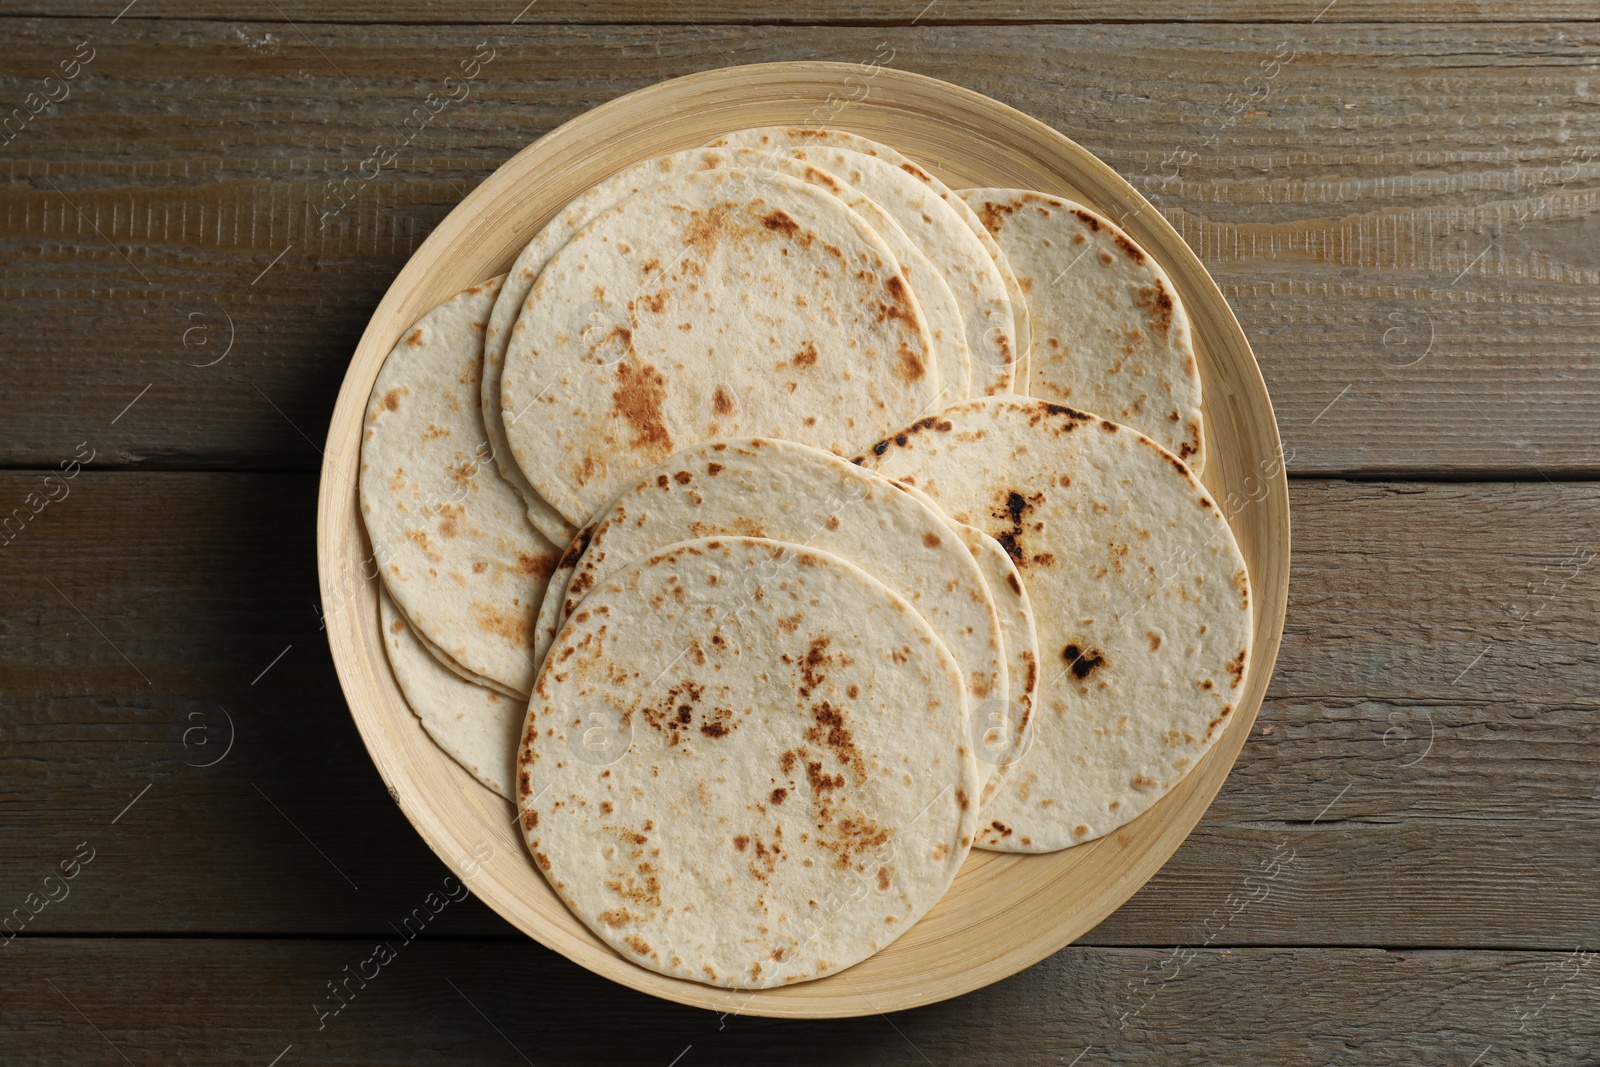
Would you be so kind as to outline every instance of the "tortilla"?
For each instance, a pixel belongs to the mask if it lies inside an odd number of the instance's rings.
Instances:
[[[971,369],[960,309],[948,285],[920,249],[876,203],[821,168],[788,157],[742,149],[701,149],[687,150],[649,159],[625,169],[576,198],[526,246],[512,267],[490,319],[484,349],[483,404],[496,453],[515,474],[513,481],[529,496],[530,521],[559,545],[570,541],[576,530],[531,488],[505,442],[500,403],[503,364],[509,336],[540,271],[560,248],[595,217],[639,192],[695,171],[730,167],[769,168],[822,187],[845,202],[889,245],[924,315],[941,384],[937,405],[970,396]]]
[[[359,491],[362,513],[384,583],[409,622],[471,680],[484,679],[524,696],[531,690],[535,668],[531,658],[533,618],[559,551],[529,524],[521,498],[490,464],[477,392],[482,332],[502,279],[495,278],[457,294],[408,328],[381,368],[369,400],[362,449]]]
[[[433,657],[398,610],[388,592],[380,585],[380,621],[390,665],[406,701],[433,741],[485,786],[509,800],[514,799],[513,791],[518,743],[525,720],[526,702],[465,681]]]
[[[743,535],[763,537],[831,552],[863,568],[911,604],[950,650],[963,672],[971,706],[1005,707],[1008,695],[1007,665],[1000,619],[982,570],[939,512],[881,478],[820,450],[778,439],[742,438],[687,448],[647,474],[594,519],[592,532],[566,589],[561,625],[579,610],[586,594],[613,574],[669,544],[698,537]],[[995,761],[980,759],[981,778],[986,782]],[[1014,750],[1016,739],[1007,738],[1007,751]]]
[[[536,616],[534,658],[536,664],[541,666],[564,618],[562,608],[563,598],[570,579],[593,531],[593,523],[588,523],[575,535],[551,576]]]
[[[536,491],[572,522],[582,521],[640,472],[689,444],[744,433],[775,434],[845,454],[922,410],[940,393],[936,367],[928,360],[931,341],[909,286],[883,241],[836,196],[783,175],[730,169],[698,172],[637,194],[598,218],[556,255],[540,274],[510,339],[502,379],[502,408],[513,453]]]
[[[501,388],[504,359],[511,333],[540,272],[554,255],[595,218],[639,192],[695,170],[706,169],[709,161],[721,161],[727,153],[710,153],[698,148],[644,160],[615,174],[576,197],[527,244],[512,265],[493,311],[485,334],[481,399],[486,423],[500,468],[527,499],[530,521],[557,545],[569,543],[577,528],[536,493],[512,455],[505,434],[501,405]],[[540,457],[529,457],[527,462],[538,462]]]
[[[940,515],[962,540],[978,564],[996,609],[1006,658],[1007,694],[1004,700],[994,696],[969,704],[971,726],[969,733],[984,783],[979,812],[1000,786],[1001,772],[1025,754],[1031,735],[1031,721],[1039,684],[1038,647],[1031,604],[1017,568],[999,542],[976,528],[953,520],[921,490],[901,482],[892,483]],[[984,847],[981,838],[975,847]]]
[[[982,845],[1006,851],[1047,852],[1106,835],[1139,814],[1176,786],[1218,739],[1241,697],[1253,640],[1248,572],[1226,520],[1187,466],[1144,435],[1091,415],[1037,400],[1012,397],[966,401],[908,427],[868,450],[857,462],[921,489],[955,519],[982,529],[1001,543],[1016,564],[1031,600],[1040,654],[1041,677],[1030,744],[983,813]]]
[[[575,915],[625,958],[669,975],[732,988],[766,988],[816,978],[848,968],[893,941],[943,896],[968,850],[976,820],[977,765],[967,748],[961,675],[955,660],[915,610],[865,571],[829,552],[738,536],[676,544],[612,576],[593,591],[559,636],[530,707],[517,776],[521,824],[537,866]]]
[[[711,143],[770,149],[776,147],[841,149],[879,159],[911,176],[942,199],[978,241],[997,269],[1006,292],[1011,322],[1008,351],[1001,347],[998,331],[971,345],[975,370],[974,395],[991,395],[1012,391],[1025,391],[1031,342],[1030,305],[1003,252],[972,211],[944,182],[891,146],[846,131],[805,127],[763,127],[743,130],[724,136]]]
[[[999,242],[1031,301],[1035,339],[1027,390],[1030,395],[1079,408],[1137,429],[1186,461],[1196,474],[1204,468],[1200,382],[1190,323],[1172,281],[1156,261],[1108,218],[1070,200],[1026,190],[981,188],[960,191]]]

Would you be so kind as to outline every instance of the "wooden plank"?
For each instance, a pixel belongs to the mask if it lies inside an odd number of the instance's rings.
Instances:
[[[0,287],[16,325],[0,341],[9,386],[0,397],[0,465],[54,465],[92,436],[101,465],[312,469],[343,364],[373,306],[414,247],[464,193],[540,132],[600,102],[664,78],[731,63],[824,58],[875,62],[955,80],[1019,107],[1079,140],[1131,179],[1199,250],[1254,339],[1297,473],[1473,473],[1526,478],[1600,475],[1600,270],[1593,224],[1600,181],[1598,25],[1146,25],[892,28],[745,26],[356,26],[139,20],[14,20],[0,100],[24,101],[87,38],[95,54],[62,100],[31,120],[5,148]],[[403,119],[486,39],[495,52],[465,103],[446,111],[373,180],[351,178]]]
[[[1600,484],[1382,484],[1311,481],[1292,484],[1296,547],[1288,629],[1267,706],[1229,781],[1196,833],[1146,888],[1085,940],[1100,945],[1302,945],[1561,948],[1600,942],[1600,841],[1593,832],[1600,772],[1595,693]],[[447,875],[384,795],[345,710],[320,634],[311,535],[316,484],[308,474],[80,473],[0,551],[0,584],[11,602],[0,643],[0,812],[0,902],[14,908],[85,840],[97,851],[62,903],[42,908],[25,935],[156,932],[283,934],[383,933]],[[474,902],[449,909],[439,930],[505,934],[505,925]],[[43,482],[37,472],[0,472],[0,503],[22,507]],[[229,755],[213,766],[229,737],[225,708],[237,732]]]
[[[49,940],[11,948],[6,963],[12,979],[0,1052],[15,1067],[62,1063],[149,1063],[486,1064],[1013,1064],[1415,1063],[1467,1065],[1585,1063],[1600,1039],[1600,986],[1593,953],[1255,949],[1176,956],[1160,950],[1070,948],[1018,976],[950,1002],[885,1017],[872,1012],[853,1020],[797,1023],[719,1015],[658,1001],[607,983],[530,942],[405,941],[390,934],[391,961],[379,967],[374,941]]]
[[[1381,23],[1592,21],[1598,17],[1592,5],[1579,0],[1545,0],[1524,4],[1501,0],[1483,0],[1463,5],[1441,0],[1416,0],[1402,5],[1371,0],[1281,0],[1273,3],[1252,3],[1247,0],[1157,0],[1131,9],[1112,0],[1039,0],[1003,3],[947,0],[864,0],[797,0],[779,5],[740,0],[683,0],[665,5],[633,0],[596,5],[575,0],[506,0],[490,9],[468,11],[440,0],[356,0],[333,7],[299,0],[253,6],[245,12],[251,21],[263,23],[412,23],[459,24],[464,22],[681,24],[686,23],[905,25],[1204,21],[1258,23]],[[68,16],[110,19],[240,19],[239,7],[215,0],[179,4],[173,0],[75,0],[46,8],[35,0],[7,0],[0,4],[0,16]]]

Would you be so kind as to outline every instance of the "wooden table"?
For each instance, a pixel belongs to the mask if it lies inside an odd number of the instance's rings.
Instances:
[[[3,0],[4,199],[0,363],[0,910],[14,916],[0,945],[0,1061],[11,1064],[1026,1063],[1593,1063],[1600,1052],[1600,606],[1600,8],[1591,0],[1343,0],[973,3],[672,0],[662,4],[506,0],[470,10],[436,0],[224,1]],[[453,904],[348,1002],[330,992],[447,874],[388,799],[345,710],[320,629],[312,530],[320,443],[344,365],[373,306],[415,246],[467,191],[531,139],[601,101],[665,78],[725,64],[812,58],[890,65],[953,80],[1019,107],[1077,139],[1131,179],[1183,233],[1217,278],[1258,350],[1291,459],[1296,552],[1286,641],[1262,718],[1212,811],[1160,875],[1103,926],[1046,962],[984,991],[928,1009],[822,1025],[720,1017],[614,988],[525,939],[472,899]],[[494,51],[467,99],[405,142],[394,167],[367,178],[361,164],[481,41]]]

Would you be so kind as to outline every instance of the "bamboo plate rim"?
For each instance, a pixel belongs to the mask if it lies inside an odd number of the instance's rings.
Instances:
[[[528,936],[597,974],[657,997],[717,1011],[779,1017],[846,1018],[930,1004],[986,986],[1040,961],[1096,926],[1147,881],[1187,837],[1221,787],[1256,718],[1281,641],[1287,602],[1289,547],[1288,484],[1272,405],[1248,342],[1217,286],[1179,234],[1127,181],[1071,139],[1021,112],[967,89],[921,75],[856,64],[799,62],[723,68],[666,81],[609,101],[567,122],[519,152],[467,196],[413,254],[378,305],[350,361],[330,423],[319,489],[317,540],[319,579],[329,644],[342,689],[367,751],[397,804],[428,845],[484,902]],[[700,144],[728,130],[757,125],[821,125],[850,130],[894,145],[957,188],[974,185],[1030,187],[1080,201],[1113,218],[1164,266],[1188,309],[1201,367],[1207,458],[1203,481],[1228,516],[1251,574],[1255,597],[1253,659],[1237,709],[1218,742],[1180,785],[1140,817],[1106,837],[1057,853],[1023,856],[973,851],[942,901],[900,938],[864,962],[825,978],[769,990],[731,990],[660,975],[619,956],[571,915],[538,874],[514,825],[514,807],[480,785],[431,742],[406,704],[389,670],[378,622],[376,584],[356,492],[362,424],[368,396],[385,357],[411,323],[448,296],[506,270],[524,243],[572,197],[632,161]]]

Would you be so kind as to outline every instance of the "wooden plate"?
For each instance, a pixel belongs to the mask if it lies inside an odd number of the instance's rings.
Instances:
[[[429,845],[491,908],[538,941],[596,973],[656,996],[714,1010],[790,1017],[841,1017],[892,1011],[940,1001],[1007,977],[1071,943],[1125,902],[1179,846],[1215,796],[1254,722],[1279,647],[1287,597],[1289,530],[1287,488],[1272,407],[1248,343],[1213,281],[1173,228],[1124,180],[1076,143],[1014,109],[952,84],[892,70],[833,63],[784,63],[722,69],[665,82],[604,104],[564,125],[516,155],[463,201],[417,251],[381,301],[354,354],[332,417],[320,489],[318,528],[319,571],[330,646],[354,718],[388,790]],[[409,710],[390,673],[379,628],[373,566],[357,503],[359,450],[365,405],[381,364],[406,327],[455,292],[506,270],[525,242],[572,197],[633,161],[701,144],[730,129],[771,124],[824,125],[858,132],[896,146],[957,188],[975,185],[1028,187],[1071,197],[1117,219],[1168,270],[1188,309],[1200,354],[1208,460],[1204,481],[1230,516],[1256,590],[1254,656],[1242,701],[1220,741],[1182,784],[1145,814],[1106,838],[1046,856],[1016,856],[974,851],[943,900],[912,929],[879,954],[837,975],[784,988],[751,992],[714,988],[649,972],[611,951],[570,914],[529,861],[509,804],[479,785],[431,742]]]

